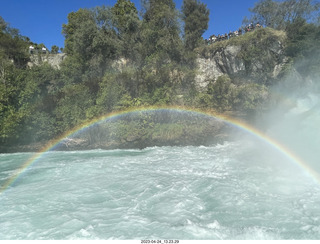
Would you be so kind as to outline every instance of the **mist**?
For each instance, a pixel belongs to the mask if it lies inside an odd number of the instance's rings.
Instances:
[[[295,68],[292,69],[284,78],[271,87],[270,92],[270,100],[265,104],[268,112],[258,115],[256,119],[257,127],[262,128],[266,134],[287,148],[293,153],[302,159],[304,163],[310,167],[319,175],[320,171],[319,159],[320,155],[319,147],[320,145],[320,85],[320,78],[316,72],[305,77],[299,74]],[[300,67],[306,64],[304,60],[303,62],[297,63],[294,67]],[[315,60],[314,56],[309,60]]]

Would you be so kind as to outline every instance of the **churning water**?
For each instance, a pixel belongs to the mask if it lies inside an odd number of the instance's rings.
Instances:
[[[230,142],[210,147],[158,147],[139,150],[120,150],[106,151],[102,150],[61,152],[49,152],[29,168],[19,179],[0,195],[0,239],[320,239],[320,187],[295,165],[280,155],[254,141],[246,140]],[[7,181],[15,172],[32,154],[28,153],[0,154],[0,180],[1,184]]]
[[[12,184],[0,194],[0,239],[199,239],[320,239],[320,183],[305,172],[303,168],[278,151],[263,142],[250,137],[242,139],[227,142],[209,147],[154,147],[141,150],[102,150],[59,152],[47,152],[34,163]],[[319,172],[319,120],[318,101],[309,96],[284,116],[282,120],[268,132],[283,144],[288,145]],[[4,186],[33,155],[32,153],[17,153],[13,154],[0,154],[0,185]]]

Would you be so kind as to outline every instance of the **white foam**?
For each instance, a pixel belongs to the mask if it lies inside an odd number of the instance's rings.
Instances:
[[[4,192],[1,198],[0,221],[0,239],[140,239],[150,238],[161,239],[298,239],[305,235],[313,239],[319,236],[320,217],[316,216],[319,212],[320,188],[307,181],[301,172],[292,171],[289,180],[284,173],[279,173],[276,165],[263,158],[249,158],[253,145],[239,142],[233,142],[211,147],[169,147],[144,149],[144,153],[138,153],[133,156],[126,151],[108,152],[97,151],[71,152],[54,152],[36,164],[8,191]],[[9,177],[11,169],[7,168],[2,174]],[[29,159],[29,153],[24,157]]]

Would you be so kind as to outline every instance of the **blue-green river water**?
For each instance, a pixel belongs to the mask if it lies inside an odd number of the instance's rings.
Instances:
[[[154,147],[141,150],[104,150],[57,152],[46,153],[31,166],[12,184],[0,194],[0,239],[188,239],[320,239],[320,190],[319,183],[315,181],[298,166],[278,152],[257,142],[248,140],[238,140],[207,147]],[[3,186],[33,154],[29,153],[16,153],[12,154],[0,154],[0,182]]]

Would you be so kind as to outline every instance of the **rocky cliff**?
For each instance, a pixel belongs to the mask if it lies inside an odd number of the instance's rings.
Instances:
[[[31,67],[40,65],[46,62],[49,64],[53,67],[59,69],[60,67],[61,62],[65,59],[66,55],[65,53],[60,53],[56,54],[34,54],[30,55],[30,62],[28,62],[28,65],[31,69]]]
[[[196,84],[199,90],[204,90],[210,82],[214,82],[221,76],[228,75],[234,83],[251,83],[266,84],[277,77],[288,60],[287,59],[284,53],[284,44],[286,37],[286,33],[267,28],[263,29],[258,29],[252,32],[247,33],[241,36],[231,38],[230,40],[222,41],[204,47],[197,50],[198,54],[197,64],[199,68],[196,77]]]

